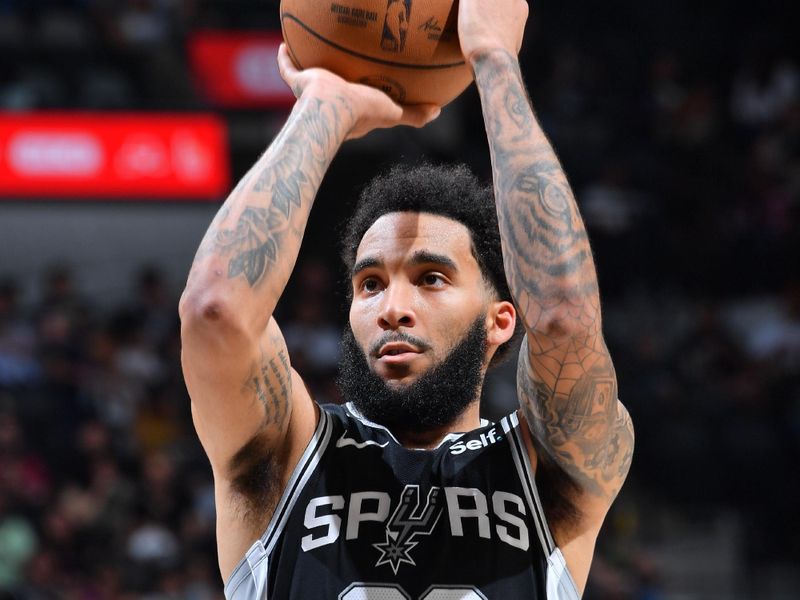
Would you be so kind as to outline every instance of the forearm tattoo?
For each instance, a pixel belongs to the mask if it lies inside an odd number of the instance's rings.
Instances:
[[[252,289],[268,281],[270,288],[283,289],[295,260],[314,197],[336,149],[343,139],[342,113],[348,109],[340,98],[329,101],[313,99],[310,107],[293,115],[262,158],[237,186],[205,235],[195,258],[195,264],[210,256],[224,257],[227,277],[233,279],[243,278]]]
[[[615,371],[602,335],[600,305],[596,275],[587,235],[567,178],[553,150],[535,118],[515,56],[499,51],[482,55],[475,64],[475,76],[481,97],[491,152],[495,192],[507,279],[528,334],[521,350],[517,381],[521,405],[538,445],[548,453],[543,459],[554,461],[586,493],[611,498],[617,494],[630,464],[633,446],[633,429],[627,412],[618,401]]]

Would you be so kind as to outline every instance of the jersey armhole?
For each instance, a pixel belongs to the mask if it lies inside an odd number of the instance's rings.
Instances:
[[[263,534],[246,553],[239,562],[224,586],[225,598],[232,599],[238,588],[249,574],[253,574],[255,567],[268,559],[300,494],[318,465],[330,441],[333,426],[331,417],[324,409],[320,408],[320,418],[314,433],[298,463],[293,470],[289,481]]]

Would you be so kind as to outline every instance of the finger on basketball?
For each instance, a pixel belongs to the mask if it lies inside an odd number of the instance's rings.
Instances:
[[[426,125],[437,118],[442,110],[439,106],[431,104],[422,104],[420,105],[409,105],[403,106],[403,114],[401,118],[402,123],[408,125],[420,128]]]
[[[288,85],[295,91],[296,78],[299,73],[292,60],[289,54],[285,43],[282,43],[279,48],[278,53],[278,65],[281,76]]]

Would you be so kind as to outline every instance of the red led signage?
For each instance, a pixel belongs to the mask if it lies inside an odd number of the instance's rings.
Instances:
[[[230,182],[226,133],[221,121],[210,115],[28,113],[17,115],[0,115],[0,196],[8,198],[37,197],[57,200],[63,198],[153,198],[218,199],[227,192]]]
[[[278,48],[282,40],[280,33],[261,33],[202,31],[192,35],[188,47],[191,62],[196,81],[209,101],[219,106],[234,108],[281,108],[290,107],[296,99],[281,77],[276,63]]]

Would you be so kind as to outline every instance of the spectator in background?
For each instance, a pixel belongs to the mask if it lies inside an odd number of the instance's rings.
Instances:
[[[28,320],[24,318],[18,303],[18,290],[16,284],[13,280],[7,279],[0,282],[0,387],[21,385],[33,383],[40,376],[40,368],[35,356],[36,344],[36,337],[35,332]]]
[[[19,421],[14,413],[0,413],[0,494],[5,494],[6,498],[17,507],[40,508],[44,506],[52,487],[52,477],[49,469],[43,458],[30,448],[30,437],[23,435]]]
[[[331,299],[334,295],[330,268],[319,260],[310,260],[298,265],[297,292],[289,303],[289,310],[283,331],[287,347],[298,369],[303,369],[302,373],[308,373],[307,384],[312,391],[318,394],[328,402],[336,402],[339,398],[338,392],[330,384],[336,376],[339,357],[340,329],[333,320]]]
[[[152,348],[158,348],[175,330],[177,318],[175,314],[175,298],[170,295],[163,274],[157,266],[147,265],[140,270],[137,276],[137,299],[130,309],[139,321],[142,330],[144,342]]]
[[[8,457],[4,457],[3,440],[0,439],[0,484],[0,590],[12,588],[21,582],[25,565],[34,554],[39,543],[34,525],[24,514],[26,508],[20,498],[10,499],[11,486],[19,482],[18,471],[23,469],[22,465],[10,461]],[[6,428],[8,423],[0,423],[0,428]],[[4,433],[0,429],[0,437]]]
[[[655,139],[663,141],[670,139],[677,118],[677,114],[685,100],[687,92],[681,77],[682,65],[680,60],[674,52],[661,52],[650,62],[650,84],[648,101],[653,112],[651,117],[653,126]]]
[[[762,51],[751,57],[735,77],[731,102],[732,113],[736,122],[743,126],[752,128],[774,123],[789,106],[797,100],[800,89],[800,74],[795,64],[785,56],[769,56]]]

